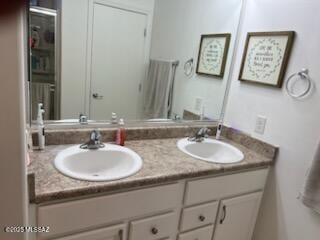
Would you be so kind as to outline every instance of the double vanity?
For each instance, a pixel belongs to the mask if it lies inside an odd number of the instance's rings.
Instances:
[[[63,174],[70,177],[81,180],[94,181],[109,181],[121,179],[128,177],[138,172],[142,167],[143,161],[137,153],[128,148],[112,144],[106,144],[98,142],[90,146],[85,144],[73,146],[61,151],[56,157],[54,161],[55,168]],[[192,157],[202,160],[214,163],[222,164],[239,162],[243,160],[244,156],[242,152],[230,144],[200,136],[199,138],[184,138],[178,141],[177,144],[178,149]],[[93,135],[98,132],[92,131]],[[201,131],[206,128],[202,128]]]
[[[226,240],[230,239],[251,240],[268,172],[277,152],[277,148],[225,127],[222,139],[218,141],[207,137],[201,142],[187,140],[185,136],[200,128],[172,126],[173,127],[147,128],[136,128],[128,129],[128,140],[125,147],[108,144],[97,150],[80,149],[79,140],[83,134],[89,136],[90,129],[74,130],[47,130],[48,139],[51,144],[44,151],[31,153],[32,164],[29,168],[30,176],[34,177],[34,186],[29,186],[30,195],[31,225],[49,227],[49,231],[32,235],[31,240],[143,240],[212,240]],[[113,135],[113,130],[100,129],[103,142],[108,142],[109,137]],[[56,135],[60,136],[61,142],[57,141]]]
[[[45,150],[30,152],[31,164],[28,168],[30,211],[30,226],[48,227],[48,231],[30,235],[28,240],[251,240],[269,169],[275,159],[277,148],[233,129],[224,126],[219,140],[207,136],[210,128],[212,137],[217,131],[217,122],[224,122],[232,75],[238,69],[233,69],[239,38],[243,1],[235,0],[195,0],[185,1],[141,0],[137,1],[119,0],[54,0],[50,1],[32,1],[29,11],[29,41],[30,63],[28,89],[25,96],[29,96],[28,116],[34,145]],[[123,143],[124,130],[127,138],[124,148],[111,142]],[[257,121],[259,133],[263,133],[265,125]],[[52,2],[51,10],[43,6],[44,2]]]

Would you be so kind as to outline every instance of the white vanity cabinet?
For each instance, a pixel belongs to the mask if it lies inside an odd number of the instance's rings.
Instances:
[[[252,235],[257,216],[264,187],[269,169],[262,169],[231,174],[179,181],[175,183],[102,196],[37,206],[35,220],[37,226],[50,226],[50,233],[39,233],[29,240],[166,240],[235,240],[250,240]]]
[[[201,240],[249,240],[251,239],[257,216],[263,191],[268,173],[268,169],[260,169],[262,170],[250,171],[241,173],[187,181],[181,220],[180,225],[180,232],[178,240],[192,240],[196,239]]]

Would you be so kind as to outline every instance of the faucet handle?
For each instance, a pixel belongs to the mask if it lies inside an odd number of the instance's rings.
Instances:
[[[204,136],[205,135],[209,133],[210,133],[211,130],[209,128],[205,127],[204,127],[200,129],[197,134],[200,135]]]
[[[101,138],[101,133],[97,130],[95,130],[91,132],[90,139],[91,140],[96,142],[100,142]]]
[[[82,124],[87,124],[88,122],[87,116],[81,113],[80,112],[79,119],[79,123]]]
[[[204,137],[207,138],[208,138],[210,133],[211,133],[211,130],[209,128],[205,128]]]
[[[97,130],[95,130],[91,132],[90,136],[90,140],[88,142],[81,145],[80,146],[81,149],[97,149],[105,147],[105,146],[101,141],[101,135],[99,131]]]
[[[198,138],[207,138],[209,137],[209,133],[212,131],[208,128],[206,127],[204,127],[200,129],[196,135]]]
[[[174,115],[174,120],[177,121],[181,120],[181,116],[177,114]]]

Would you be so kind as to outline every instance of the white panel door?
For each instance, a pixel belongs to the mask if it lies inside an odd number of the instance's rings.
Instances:
[[[110,119],[112,112],[116,112],[118,116],[128,119],[139,119],[142,112],[142,99],[141,84],[145,75],[145,31],[147,24],[147,17],[145,14],[100,4],[94,2],[93,8],[91,63],[91,77],[90,118],[100,120]]]
[[[214,234],[214,240],[251,240],[259,208],[262,195],[262,192],[255,193],[246,195],[222,201],[221,203],[218,222],[217,220],[216,230]]]

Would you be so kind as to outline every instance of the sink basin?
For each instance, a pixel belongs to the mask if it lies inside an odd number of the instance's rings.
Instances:
[[[81,149],[79,145],[68,148],[60,152],[54,160],[54,165],[58,171],[65,175],[75,179],[91,181],[107,181],[116,180],[128,177],[138,172],[142,167],[143,162],[140,156],[136,153],[128,148],[110,144],[105,144],[105,147],[97,150],[93,150]]]
[[[243,153],[238,149],[234,147],[229,144],[219,141],[211,139],[206,139],[202,142],[198,143],[199,142],[193,142],[188,140],[188,138],[185,138],[178,141],[177,144],[178,148],[183,152],[195,158],[206,161],[214,163],[220,163],[224,164],[240,162],[244,159]]]
[[[171,119],[163,118],[152,118],[154,119],[150,119],[146,120],[147,122],[154,123],[173,123],[175,122]]]

